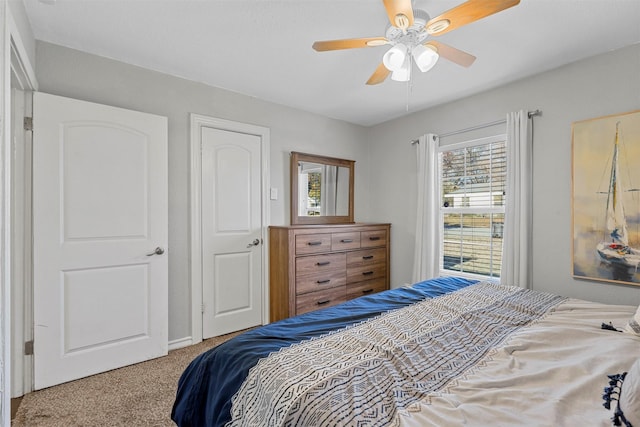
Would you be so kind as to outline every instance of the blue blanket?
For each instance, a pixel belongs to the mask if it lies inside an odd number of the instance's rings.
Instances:
[[[340,305],[279,321],[244,333],[200,355],[192,361],[179,380],[177,394],[172,413],[172,418],[179,427],[194,426],[222,426],[231,419],[231,399],[241,386],[249,371],[259,360],[284,347],[359,323],[388,311],[398,309],[423,300],[443,295],[476,283],[476,281],[462,278],[445,277],[422,282],[409,287],[395,289],[349,301]]]

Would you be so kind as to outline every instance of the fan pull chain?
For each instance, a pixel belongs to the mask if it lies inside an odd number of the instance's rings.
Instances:
[[[409,112],[409,109],[410,95],[412,91],[412,82],[413,62],[413,58],[411,54],[409,57],[409,77],[407,81],[406,105],[406,112]]]

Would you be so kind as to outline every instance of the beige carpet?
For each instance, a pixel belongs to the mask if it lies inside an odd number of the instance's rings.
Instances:
[[[194,357],[238,334],[235,333],[210,339],[196,345],[172,351],[167,356],[74,381],[25,395],[12,422],[12,426],[18,427],[53,426],[69,427],[74,426],[93,427],[120,426],[176,426],[171,420],[170,415],[179,376]]]

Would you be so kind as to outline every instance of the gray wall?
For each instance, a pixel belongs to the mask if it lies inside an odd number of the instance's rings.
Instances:
[[[414,241],[416,174],[415,148],[408,142],[425,133],[445,133],[503,119],[509,111],[541,109],[544,115],[534,118],[533,271],[533,288],[580,298],[611,303],[640,304],[640,287],[573,279],[571,271],[571,125],[576,121],[640,109],[640,45],[636,45],[591,58],[451,103],[415,113],[368,129],[371,155],[370,171],[381,171],[368,177],[376,194],[384,197],[372,198],[371,210],[375,213],[375,219],[385,219],[392,222],[392,286],[398,286],[411,280]]]
[[[169,259],[169,339],[174,341],[191,335],[188,243],[189,193],[189,113],[196,113],[270,128],[270,186],[279,190],[279,200],[270,202],[270,221],[272,225],[289,225],[289,151],[298,151],[356,160],[356,196],[355,203],[356,221],[366,221],[369,210],[367,177],[369,164],[365,128],[259,100],[231,92],[55,45],[39,42],[36,46],[36,74],[42,92],[151,113],[168,117],[169,138],[169,243],[171,255]]]

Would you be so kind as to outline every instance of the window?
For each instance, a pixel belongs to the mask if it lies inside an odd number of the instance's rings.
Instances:
[[[488,277],[500,277],[502,254],[502,234],[505,212],[506,156],[506,135],[492,137],[439,147],[439,170],[441,197],[440,209],[441,245],[441,272],[445,274],[449,273]]]

